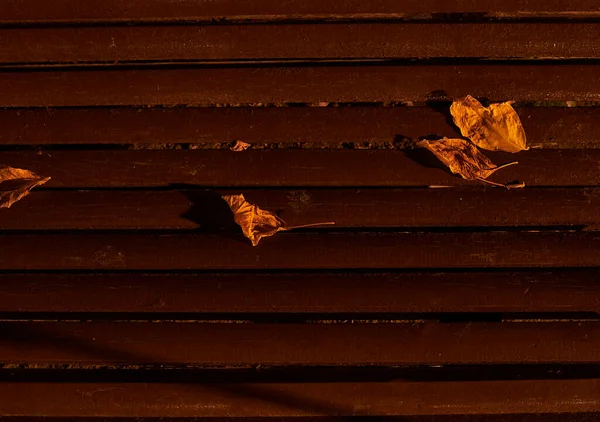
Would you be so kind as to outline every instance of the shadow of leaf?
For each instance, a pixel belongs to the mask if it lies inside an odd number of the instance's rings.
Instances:
[[[451,101],[427,101],[426,106],[432,110],[441,114],[444,116],[446,124],[448,124],[456,133],[456,137],[462,137],[461,131],[455,124],[452,116],[450,112]],[[438,135],[437,138],[433,138],[434,134],[428,134],[429,139],[437,139],[443,137]],[[427,139],[425,136],[420,139]]]
[[[404,151],[407,157],[419,164],[425,167],[429,168],[433,168],[440,169],[451,175],[455,176],[451,172],[435,155],[428,150],[424,148],[417,148],[413,149]]]
[[[197,224],[199,229],[207,233],[215,233],[237,241],[249,242],[242,233],[241,229],[234,219],[234,216],[228,204],[222,197],[221,193],[211,189],[199,189],[198,185],[186,184],[172,184],[169,186],[181,190],[182,194],[186,196],[190,204],[190,208],[180,216]]]

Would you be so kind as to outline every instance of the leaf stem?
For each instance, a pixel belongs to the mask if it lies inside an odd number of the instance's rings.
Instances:
[[[309,224],[286,227],[286,230],[298,229],[301,228],[306,228],[318,226],[329,225],[335,225],[335,222],[324,222],[320,223],[313,223]]]
[[[504,164],[499,166],[494,169],[494,172],[506,167],[517,164],[519,163],[516,161],[514,162],[512,162]]]
[[[508,188],[506,185],[494,182],[481,178],[477,178],[477,180],[494,186]]]

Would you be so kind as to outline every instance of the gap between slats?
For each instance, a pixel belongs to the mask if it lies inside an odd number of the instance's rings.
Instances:
[[[596,364],[579,364],[546,364],[516,365],[504,364],[395,366],[263,366],[227,368],[189,368],[185,369],[168,367],[135,369],[131,367],[120,369],[111,366],[102,368],[76,369],[75,367],[57,368],[40,367],[32,368],[9,368],[0,369],[0,382],[53,382],[60,378],[64,382],[88,382],[92,383],[113,382],[136,382],[159,383],[167,381],[172,383],[203,382],[207,383],[222,382],[224,378],[233,383],[313,382],[317,379],[319,383],[334,382],[395,382],[399,381],[420,382],[495,381],[540,380],[560,380],[593,379],[598,378],[600,366]]]

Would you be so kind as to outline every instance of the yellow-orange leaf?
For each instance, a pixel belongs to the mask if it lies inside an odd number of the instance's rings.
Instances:
[[[221,197],[227,202],[233,213],[235,222],[241,227],[244,234],[251,242],[253,246],[257,246],[261,238],[271,236],[280,231],[313,226],[335,224],[331,222],[311,224],[291,227],[287,227],[285,221],[271,212],[261,209],[257,206],[246,201],[243,195],[225,195]]]
[[[418,146],[426,148],[430,151],[445,165],[450,169],[452,173],[457,174],[467,180],[478,180],[495,185],[501,185],[490,181],[485,180],[492,174],[500,169],[513,164],[518,164],[514,162],[500,166],[496,166],[489,158],[484,155],[473,145],[467,141],[462,139],[454,139],[444,138],[444,139],[433,141],[425,140],[418,143]],[[524,187],[520,184],[518,185],[502,185],[506,187]]]
[[[50,177],[41,177],[31,171],[0,165],[0,208],[8,208],[28,194],[35,187],[43,184],[50,180]]]
[[[518,115],[509,102],[493,104],[486,108],[482,104],[470,95],[462,99],[454,101],[450,108],[455,124],[460,128],[462,135],[470,139],[474,144],[483,149],[490,150],[497,150],[509,152],[518,152],[527,149],[525,132]]]

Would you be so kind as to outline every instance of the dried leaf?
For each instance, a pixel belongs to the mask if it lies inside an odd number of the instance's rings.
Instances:
[[[222,197],[229,205],[234,215],[235,222],[241,227],[244,234],[251,242],[253,246],[257,246],[261,238],[271,236],[280,231],[289,230],[297,228],[311,227],[321,225],[326,225],[335,224],[331,222],[311,224],[299,226],[287,227],[285,221],[271,212],[261,209],[257,206],[246,201],[243,195],[224,195]]]
[[[487,108],[483,107],[480,102],[471,96],[453,102],[450,108],[455,124],[460,128],[462,135],[470,139],[474,144],[483,149],[490,150],[497,150],[509,152],[518,152],[527,149],[525,132],[518,115],[511,105],[514,102],[509,102],[494,104]]]
[[[8,208],[25,196],[35,187],[43,184],[50,180],[50,177],[41,177],[31,171],[0,165],[0,208]]]
[[[239,152],[244,151],[250,147],[252,145],[251,144],[238,140],[236,140],[234,145],[229,149],[232,151]]]
[[[426,148],[430,151],[445,165],[450,169],[452,173],[457,174],[467,180],[479,180],[491,184],[506,187],[510,187],[485,180],[492,174],[500,169],[510,165],[517,164],[517,162],[513,162],[500,166],[496,166],[489,158],[484,155],[473,145],[467,141],[462,139],[454,139],[444,138],[444,139],[433,141],[425,140],[418,143],[418,146]]]

